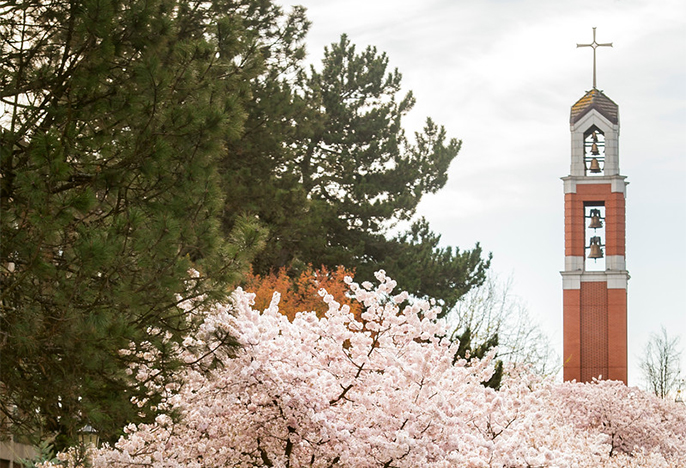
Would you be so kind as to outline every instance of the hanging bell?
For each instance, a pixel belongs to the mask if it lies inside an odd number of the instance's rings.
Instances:
[[[603,224],[601,220],[601,215],[600,210],[596,209],[592,209],[590,212],[591,221],[588,227],[593,229],[602,228]]]
[[[592,134],[592,141],[595,143],[599,142],[598,141],[597,132],[594,131]]]
[[[600,155],[597,143],[593,142],[591,148],[591,154],[595,156]]]
[[[590,163],[590,166],[589,171],[592,173],[602,173],[599,162],[597,158],[593,158]]]
[[[594,259],[603,258],[603,253],[600,242],[600,237],[595,236],[590,239],[590,247],[589,245],[590,251],[588,257]]]

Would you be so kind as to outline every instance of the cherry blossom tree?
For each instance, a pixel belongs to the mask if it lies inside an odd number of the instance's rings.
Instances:
[[[218,304],[205,310],[200,333],[185,339],[178,351],[189,366],[175,384],[155,388],[154,370],[141,366],[130,371],[162,396],[160,404],[175,417],[160,415],[153,424],[130,425],[116,446],[89,450],[89,461],[96,467],[260,467],[561,467],[588,466],[612,468],[639,466],[675,468],[686,464],[686,410],[616,382],[558,384],[519,367],[509,368],[499,391],[480,385],[493,373],[493,353],[480,360],[453,360],[456,344],[450,341],[445,321],[435,319],[439,310],[426,301],[410,302],[407,293],[394,294],[395,282],[378,272],[379,285],[348,283],[352,294],[364,310],[358,317],[323,290],[321,294],[329,309],[322,318],[311,312],[298,313],[291,321],[278,311],[278,293],[265,311],[253,310],[253,296],[238,289],[229,304]],[[218,345],[226,334],[239,337],[242,347],[236,355],[228,355]],[[77,466],[76,451],[60,455],[67,466]]]
[[[618,381],[595,381],[591,383],[565,383],[554,387],[555,391],[553,398],[567,422],[585,430],[601,432],[609,437],[610,455],[620,452],[630,454],[638,447],[651,451],[656,450],[661,454],[669,456],[684,455],[686,451],[686,413],[680,406],[637,388],[631,388]]]

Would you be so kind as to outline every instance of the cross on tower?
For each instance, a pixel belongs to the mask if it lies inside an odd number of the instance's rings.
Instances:
[[[596,27],[593,27],[593,42],[589,44],[577,44],[577,48],[582,47],[593,47],[593,89],[596,89],[596,48],[602,46],[607,46],[612,47],[612,43],[596,43]]]

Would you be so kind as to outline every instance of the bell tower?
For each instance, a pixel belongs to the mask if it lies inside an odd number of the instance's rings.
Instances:
[[[591,46],[594,52],[593,87],[572,106],[570,118],[571,140],[571,160],[570,175],[563,177],[565,198],[565,270],[561,272],[563,281],[564,380],[590,381],[594,378],[627,381],[627,285],[629,277],[625,260],[625,217],[626,177],[620,175],[618,143],[619,131],[619,113],[617,104],[596,88],[595,51],[598,46],[612,46],[595,42],[595,28],[593,28],[593,44],[577,44],[578,47]]]

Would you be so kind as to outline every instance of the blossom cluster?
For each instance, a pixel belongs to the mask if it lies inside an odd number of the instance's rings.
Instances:
[[[686,467],[686,410],[618,382],[572,383],[557,384],[520,368],[509,370],[498,391],[481,385],[493,372],[493,353],[482,360],[455,360],[456,344],[450,341],[445,322],[435,319],[439,310],[426,301],[410,301],[406,293],[394,294],[395,282],[379,271],[376,285],[347,281],[352,295],[364,308],[358,317],[324,290],[320,293],[329,310],[321,319],[314,312],[301,312],[291,321],[278,311],[278,293],[265,311],[253,310],[251,295],[237,289],[230,302],[206,310],[203,324],[197,336],[186,338],[181,352],[188,363],[198,364],[212,360],[212,365],[193,365],[184,372],[181,386],[165,400],[178,418],[160,415],[153,424],[130,426],[114,447],[105,446],[93,452],[91,460],[96,467],[291,467],[577,467]],[[242,348],[235,355],[211,353],[226,333],[238,338]]]

